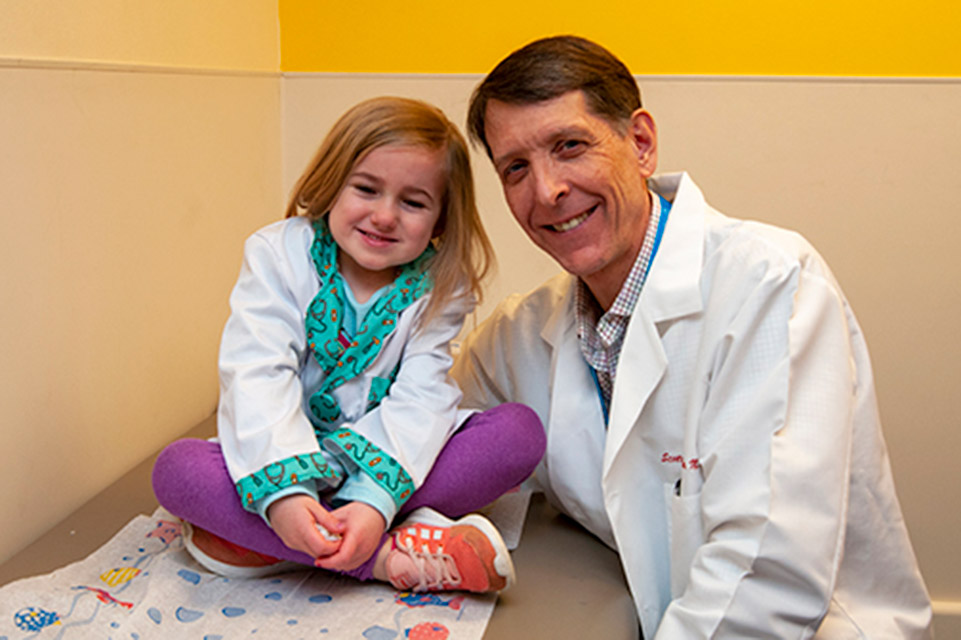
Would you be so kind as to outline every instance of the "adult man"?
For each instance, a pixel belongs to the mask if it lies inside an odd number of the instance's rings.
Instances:
[[[567,271],[524,297],[509,299],[466,341],[455,371],[469,405],[490,406],[507,400],[528,403],[548,428],[548,449],[537,475],[550,500],[618,551],[646,638],[926,637],[930,632],[930,605],[900,514],[880,429],[866,347],[851,310],[822,258],[798,235],[764,225],[730,219],[711,208],[687,174],[653,177],[657,159],[657,132],[628,70],[606,50],[581,38],[561,37],[533,42],[502,61],[474,92],[469,113],[469,131],[491,157],[513,214],[532,240]]]

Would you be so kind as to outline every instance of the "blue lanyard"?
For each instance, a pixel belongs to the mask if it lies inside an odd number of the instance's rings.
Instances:
[[[651,255],[647,267],[647,272],[649,272],[652,264],[656,256],[662,239],[668,216],[672,207],[672,203],[668,201],[661,195],[657,194],[661,207],[661,212]],[[646,272],[645,279],[646,281]]]
[[[588,364],[588,367],[596,388],[599,401],[601,406],[605,427],[609,422],[609,408],[599,381],[598,375],[594,367]]]
[[[668,201],[659,194],[656,194],[659,199],[661,210],[655,237],[650,258],[646,267],[642,287],[650,270],[660,245],[672,203]],[[600,403],[604,420],[605,426],[609,423],[609,407],[600,384],[597,372],[592,366],[587,365],[595,385]]]

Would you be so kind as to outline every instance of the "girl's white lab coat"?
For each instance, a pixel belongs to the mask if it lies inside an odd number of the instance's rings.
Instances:
[[[727,218],[706,205],[699,190],[685,173],[653,180],[652,187],[673,202],[664,236],[625,336],[606,431],[595,386],[577,343],[572,276],[563,273],[528,295],[507,300],[467,342],[454,371],[465,394],[464,406],[485,407],[504,401],[524,402],[536,409],[548,430],[548,449],[537,475],[550,500],[619,552],[645,638],[915,638],[929,635],[931,609],[897,502],[878,417],[867,349],[851,310],[823,260],[800,236],[764,225]]]
[[[219,360],[221,391],[218,413],[218,431],[228,470],[235,482],[279,460],[320,451],[308,400],[324,380],[324,373],[309,350],[304,326],[306,309],[319,291],[320,281],[308,250],[315,237],[310,219],[296,216],[267,226],[251,236],[245,244],[244,263],[231,297],[231,315],[224,329]],[[438,313],[427,327],[419,321],[430,297],[429,293],[400,313],[395,330],[384,339],[379,354],[366,371],[333,390],[342,411],[340,420],[327,428],[351,427],[398,462],[419,488],[450,435],[472,412],[457,410],[461,393],[448,374],[452,361],[448,344],[456,337],[474,300],[463,297],[455,298]],[[374,377],[387,378],[399,365],[400,369],[388,396],[374,409],[367,412],[367,399]]]

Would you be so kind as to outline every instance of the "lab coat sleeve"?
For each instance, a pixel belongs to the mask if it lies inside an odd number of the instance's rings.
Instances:
[[[700,474],[682,476],[680,494],[668,499],[670,513],[699,503],[700,538],[687,574],[686,588],[668,605],[656,635],[657,640],[685,638],[812,637],[828,608],[839,568],[846,524],[852,427],[856,381],[844,300],[828,272],[799,263],[793,268],[767,275],[757,283],[717,339],[711,365],[697,431]],[[675,530],[671,545],[684,545],[683,534]]]
[[[352,502],[361,502],[377,510],[382,516],[388,527],[397,514],[398,509],[392,495],[381,487],[370,475],[363,473],[356,473],[347,478],[337,491],[330,498],[330,503],[336,508]]]
[[[229,474],[236,485],[245,508],[253,510],[258,502],[275,491],[298,483],[313,482],[321,489],[337,484],[340,479],[336,471],[326,463],[302,404],[303,390],[299,373],[307,356],[302,310],[290,285],[294,279],[289,262],[278,245],[258,233],[247,239],[240,275],[230,298],[231,314],[223,332],[219,362],[221,389],[218,417],[218,433]]]
[[[418,305],[398,366],[396,377],[380,404],[352,423],[348,423],[323,440],[323,448],[334,453],[352,475],[360,470],[370,475],[393,496],[398,509],[423,482],[438,454],[458,425],[458,408],[462,394],[450,375],[452,360],[450,344],[460,331],[467,313],[473,306],[473,297],[461,294],[443,307],[426,325],[421,322],[425,305]],[[391,460],[376,460],[387,455]],[[342,442],[350,443],[350,448],[343,446]]]

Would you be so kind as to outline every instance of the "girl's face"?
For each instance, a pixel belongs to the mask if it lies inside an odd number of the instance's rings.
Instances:
[[[411,145],[389,145],[375,149],[353,167],[328,214],[329,229],[340,250],[339,266],[342,277],[346,280],[359,302],[365,302],[376,290],[394,281],[396,267],[412,261],[425,251],[442,211],[446,179],[445,150]]]

